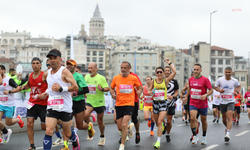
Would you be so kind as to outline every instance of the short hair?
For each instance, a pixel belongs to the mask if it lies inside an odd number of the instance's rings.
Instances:
[[[164,73],[164,68],[161,66],[160,66],[156,68],[155,72],[159,69],[161,69]]]
[[[231,70],[232,72],[232,68],[229,66],[224,69],[226,70]]]
[[[123,63],[127,63],[129,68],[131,68],[131,66],[130,62],[126,61],[121,62]]]
[[[202,70],[202,65],[198,63],[197,63],[193,66],[199,66]]]
[[[4,65],[0,65],[1,70],[6,70],[5,66]]]
[[[152,77],[150,76],[148,76],[144,79],[149,78],[152,80]]]
[[[171,67],[169,66],[167,66],[163,69],[169,68],[170,70],[171,73]]]
[[[10,67],[9,72],[17,71],[13,68],[11,68]]]
[[[49,60],[48,58],[46,61],[46,64]]]

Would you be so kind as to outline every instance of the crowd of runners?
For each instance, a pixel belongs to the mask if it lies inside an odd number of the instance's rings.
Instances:
[[[105,108],[105,92],[109,92],[115,101],[114,120],[117,125],[117,131],[121,136],[119,150],[124,150],[126,141],[135,135],[135,143],[140,144],[140,124],[137,118],[140,98],[143,102],[144,118],[148,123],[150,130],[149,135],[154,136],[154,127],[157,127],[157,141],[152,143],[154,148],[159,149],[161,144],[161,137],[165,134],[167,143],[171,141],[170,134],[175,113],[178,98],[182,104],[183,112],[183,120],[186,124],[190,123],[191,133],[191,144],[197,144],[200,123],[197,119],[200,117],[202,128],[202,134],[201,145],[207,144],[207,139],[206,135],[208,123],[207,124],[208,101],[212,102],[213,108],[214,123],[218,123],[222,115],[222,122],[225,126],[225,134],[224,141],[229,143],[230,137],[230,132],[233,124],[239,125],[241,110],[246,103],[248,115],[250,121],[250,85],[243,96],[238,80],[232,77],[232,67],[226,67],[224,71],[225,75],[217,80],[213,88],[207,77],[202,76],[202,66],[199,64],[195,64],[191,76],[183,89],[179,90],[178,82],[174,78],[176,74],[176,69],[169,59],[165,59],[166,66],[160,66],[155,69],[156,78],[154,79],[150,76],[145,77],[146,85],[143,86],[141,80],[135,73],[131,72],[131,64],[127,61],[122,62],[120,68],[120,74],[114,77],[110,86],[102,75],[98,74],[97,63],[90,63],[88,66],[88,73],[84,78],[80,71],[75,60],[71,59],[66,62],[66,68],[61,65],[62,58],[60,50],[52,49],[47,55],[48,58],[47,63],[48,71],[41,71],[42,63],[39,57],[34,57],[31,62],[33,72],[27,76],[27,81],[19,79],[20,74],[16,75],[15,69],[10,69],[8,75],[4,66],[0,64],[0,144],[7,144],[10,139],[12,133],[12,129],[6,129],[7,126],[11,126],[17,124],[22,128],[27,125],[27,132],[30,146],[27,150],[35,150],[36,148],[34,141],[34,123],[39,116],[41,124],[41,129],[45,131],[43,146],[44,150],[50,150],[53,145],[63,144],[62,150],[69,150],[69,141],[72,142],[72,146],[73,150],[80,150],[81,146],[79,142],[79,138],[77,134],[78,130],[84,130],[88,131],[87,140],[92,140],[95,134],[93,124],[97,119],[100,135],[98,145],[101,146],[105,145],[105,125],[103,120]],[[25,125],[20,115],[13,119],[15,111],[14,93],[30,90],[30,97],[27,103],[27,124]],[[52,142],[52,137],[55,133],[57,137],[56,141]],[[5,117],[5,123],[1,122],[4,115]],[[96,116],[91,112],[96,111]],[[63,132],[58,132],[61,127]],[[135,133],[132,131],[135,127]]]

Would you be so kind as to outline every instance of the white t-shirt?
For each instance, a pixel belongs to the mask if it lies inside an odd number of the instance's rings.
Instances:
[[[216,81],[215,86],[216,87],[220,87],[220,89],[224,89],[224,93],[219,94],[221,95],[221,104],[227,104],[233,102],[234,104],[235,100],[234,95],[234,91],[235,87],[241,86],[240,85],[240,84],[237,79],[236,79],[232,77],[231,76],[231,80],[227,80],[226,81],[225,76],[224,76],[220,78]]]
[[[219,92],[215,90],[213,90],[213,103],[212,104],[216,105],[220,105],[221,101],[221,99],[220,92]]]

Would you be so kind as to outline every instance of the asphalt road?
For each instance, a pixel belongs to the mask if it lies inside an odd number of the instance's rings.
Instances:
[[[197,145],[193,145],[190,143],[191,131],[189,125],[185,125],[181,118],[177,118],[174,123],[171,133],[171,142],[167,143],[165,139],[165,134],[161,140],[161,149],[178,150],[211,150],[209,149],[218,150],[245,150],[249,149],[250,129],[250,124],[248,124],[248,119],[247,114],[243,114],[245,115],[241,115],[240,124],[238,125],[234,125],[230,134],[231,139],[229,143],[224,143],[224,133],[225,128],[220,119],[220,124],[212,123],[213,118],[210,114],[208,117],[207,145],[201,145],[199,140]],[[81,150],[119,150],[119,142],[120,137],[117,130],[116,124],[107,124],[105,132],[106,142],[105,146],[98,146],[97,144],[99,140],[100,133],[99,132],[98,126],[94,126],[95,130],[97,131],[92,141],[86,141],[87,131],[78,131],[79,139],[80,137]],[[147,150],[154,149],[152,145],[157,140],[156,131],[156,126],[154,131],[155,135],[154,137],[149,136],[149,129],[146,120],[140,124],[141,141],[139,144],[135,144],[135,135],[130,140],[125,143],[125,149],[130,150],[134,149],[139,150]],[[0,150],[27,150],[29,147],[29,145],[27,133],[16,133],[11,136],[10,142],[4,145],[0,145]],[[35,134],[35,143],[37,150],[43,149],[43,145],[44,131],[36,131]],[[51,150],[59,150],[64,146],[60,145],[58,146],[53,146]],[[201,131],[198,136],[200,140],[202,136],[202,132]],[[55,134],[53,137],[53,141],[57,140]],[[69,145],[70,149],[72,149],[72,145]],[[201,126],[199,130],[202,130]]]

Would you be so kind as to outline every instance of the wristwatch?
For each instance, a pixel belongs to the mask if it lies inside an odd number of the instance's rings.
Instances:
[[[206,95],[205,93],[206,97],[208,97],[207,93]]]
[[[104,88],[102,88],[102,91],[104,91]]]

